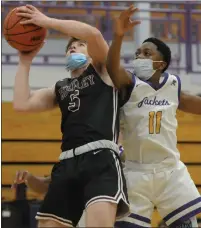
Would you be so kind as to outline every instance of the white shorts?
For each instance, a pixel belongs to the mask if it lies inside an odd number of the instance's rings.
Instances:
[[[175,167],[167,168],[160,170],[155,170],[155,169],[143,171],[136,170],[136,168],[132,162],[126,162],[125,172],[125,176],[127,180],[128,193],[130,204],[132,214],[125,218],[118,220],[117,227],[129,227],[129,225],[134,224],[138,227],[150,227],[152,214],[155,206],[161,216],[168,226],[170,225],[174,226],[192,217],[201,212],[201,198],[199,193],[193,181],[190,176],[186,167],[181,161]]]

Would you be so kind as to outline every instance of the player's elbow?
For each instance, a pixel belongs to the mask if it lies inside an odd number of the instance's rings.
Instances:
[[[91,36],[96,39],[102,38],[102,34],[101,33],[98,29],[94,27],[91,31]]]
[[[20,103],[16,102],[13,102],[13,109],[18,112],[28,112],[29,110],[27,105],[25,104]]]
[[[102,34],[98,29],[94,28],[93,27],[90,33],[87,34],[89,34],[88,39],[88,41],[94,44],[95,43],[99,45],[104,38],[103,38]]]

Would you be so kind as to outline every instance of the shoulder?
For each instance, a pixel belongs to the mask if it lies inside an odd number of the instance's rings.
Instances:
[[[172,93],[170,93],[174,96],[176,94],[177,94],[176,96],[178,97],[178,101],[180,101],[181,89],[181,80],[179,76],[177,75],[165,72],[167,75],[168,73],[168,88],[171,89]]]
[[[181,84],[181,80],[179,76],[175,74],[167,73],[169,72],[164,72],[164,75],[168,75],[168,78],[169,82],[176,85],[176,84],[180,85]]]
[[[59,86],[57,87],[62,86],[65,84],[69,83],[69,82],[73,80],[70,78],[65,78],[63,79],[58,80],[55,84],[55,86]]]
[[[89,65],[88,69],[93,72],[94,72],[95,75],[107,85],[110,87],[114,87],[114,85],[108,73],[105,65],[101,64],[95,64],[93,63]]]
[[[169,85],[173,88],[177,88],[180,95],[181,91],[181,80],[179,76],[177,75],[165,72],[166,73],[163,73],[168,75],[168,81]]]

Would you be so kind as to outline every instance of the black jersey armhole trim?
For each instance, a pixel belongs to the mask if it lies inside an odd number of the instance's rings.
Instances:
[[[105,83],[99,74],[96,70],[96,69],[91,62],[90,64],[87,69],[87,70],[90,69],[91,69],[95,76],[98,77],[101,82],[106,86],[112,89],[118,90],[116,88],[112,86]]]

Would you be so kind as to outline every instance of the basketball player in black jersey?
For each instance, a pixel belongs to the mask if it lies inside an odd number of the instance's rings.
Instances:
[[[61,125],[62,137],[62,152],[59,158],[60,162],[53,167],[50,185],[42,206],[36,217],[39,220],[38,227],[67,227],[76,226],[82,214],[84,209],[86,209],[86,227],[113,227],[116,216],[122,216],[129,213],[129,208],[125,180],[119,159],[117,142],[119,129],[119,107],[124,104],[129,97],[129,93],[132,88],[125,88],[119,91],[114,88],[105,68],[105,61],[107,57],[108,47],[100,32],[96,29],[86,24],[77,21],[65,20],[59,20],[47,17],[31,5],[18,9],[18,15],[28,19],[21,24],[31,23],[36,24],[42,27],[54,29],[76,38],[71,39],[66,50],[66,67],[72,77],[58,81],[52,88],[42,89],[37,91],[31,92],[29,88],[29,73],[32,60],[39,50],[27,54],[19,53],[19,63],[15,81],[14,96],[14,109],[21,111],[33,112],[49,110],[58,105],[61,111],[62,117]]]
[[[19,184],[25,183],[28,188],[36,193],[40,195],[44,195],[47,193],[49,185],[51,181],[51,176],[45,176],[47,177],[41,176],[41,177],[33,175],[33,174],[26,170],[19,170],[16,172],[16,176],[11,188],[14,189],[16,189]],[[124,164],[125,160],[125,156],[123,147],[120,143],[119,146],[119,150],[120,158],[123,164]],[[85,227],[85,214],[83,214],[77,226],[78,227]],[[120,140],[119,138],[118,142]]]

